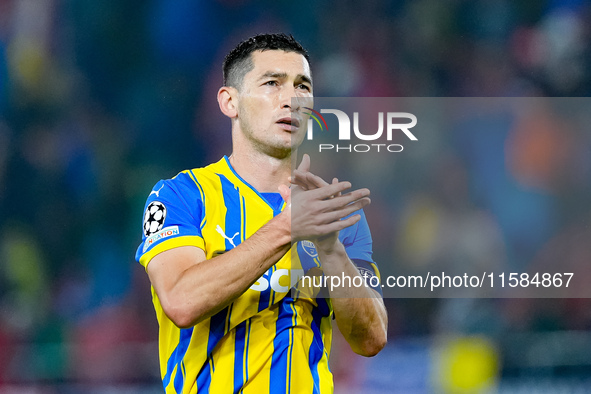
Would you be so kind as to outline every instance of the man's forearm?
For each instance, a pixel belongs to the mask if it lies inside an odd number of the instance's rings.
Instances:
[[[376,354],[385,346],[387,339],[387,313],[381,297],[377,292],[369,287],[341,286],[330,291],[331,300],[339,329],[354,351],[359,354],[366,356],[372,356]],[[362,277],[357,269],[348,257],[342,243],[338,242],[328,252],[319,247],[318,252],[324,273],[327,277],[336,276],[342,277],[343,275],[352,279],[357,276]]]
[[[261,276],[272,266],[285,255],[291,246],[291,239],[289,229],[280,219],[276,217],[235,248],[210,260],[206,260],[203,251],[199,249],[197,258],[194,251],[179,248],[157,255],[148,266],[148,272],[166,314],[180,327],[190,327],[220,311],[240,296]]]

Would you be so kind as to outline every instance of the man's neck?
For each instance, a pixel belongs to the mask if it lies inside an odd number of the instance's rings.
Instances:
[[[258,191],[262,193],[273,192],[278,192],[279,185],[284,184],[288,185],[288,178],[291,174],[291,157],[287,157],[283,159],[279,159],[269,156],[261,154],[246,154],[238,152],[233,152],[229,159],[230,163],[235,171],[247,182],[251,185]]]

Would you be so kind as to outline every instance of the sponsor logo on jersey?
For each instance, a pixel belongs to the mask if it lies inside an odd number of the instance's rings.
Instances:
[[[164,228],[156,233],[147,238],[144,244],[143,253],[145,253],[148,248],[153,244],[158,241],[165,238],[179,234],[178,226],[170,226],[165,228]]]
[[[277,269],[269,276],[270,270],[264,275],[259,278],[249,289],[262,292],[270,288],[276,292],[283,293],[288,292],[290,288],[294,287],[304,274],[304,270],[300,269]]]

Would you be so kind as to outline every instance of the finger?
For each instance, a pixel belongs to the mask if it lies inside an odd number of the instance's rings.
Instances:
[[[319,209],[323,212],[327,212],[339,210],[355,202],[369,197],[370,193],[369,189],[359,189],[344,195],[339,195],[335,197],[324,200],[319,203]]]
[[[292,180],[293,183],[306,183],[306,179],[305,172],[299,170],[299,169],[295,169],[293,173]]]
[[[302,172],[306,172],[310,171],[310,157],[308,154],[304,154],[302,158],[302,160],[297,168],[297,170],[301,171]]]
[[[310,191],[311,197],[317,199],[324,200],[344,191],[351,188],[351,183],[347,181],[342,181],[344,182],[340,182],[333,184],[327,185]]]
[[[329,185],[325,180],[318,176],[312,173],[309,172],[304,174],[307,182],[316,188],[323,187]]]
[[[356,201],[370,196],[370,190],[366,188],[362,188],[364,189],[359,189],[346,194],[339,194],[339,195],[334,203],[340,204],[344,206]]]
[[[329,184],[320,177],[309,172],[302,172],[296,169],[294,172],[292,183],[296,184],[307,190],[314,189],[329,185]]]
[[[338,231],[342,230],[355,224],[361,219],[361,215],[357,214],[342,220],[338,220],[331,223],[325,225],[319,226],[318,231],[321,235],[329,234]]]
[[[334,177],[336,178],[333,178],[332,183],[333,184],[339,183],[338,182],[338,178]],[[339,197],[341,195],[340,191],[336,196],[337,197]]]
[[[340,220],[342,220],[353,213],[362,209],[371,203],[371,200],[368,198],[364,198],[348,205],[332,211],[324,213],[318,218],[320,222],[325,224]]]
[[[310,186],[303,175],[303,173],[297,170],[295,170],[293,175],[290,179],[291,184],[299,186],[301,189],[305,190],[309,190]]]
[[[317,187],[328,185],[329,184],[320,177],[310,172],[304,172],[297,169],[296,169],[293,174],[293,179],[302,182],[307,182],[316,186]]]

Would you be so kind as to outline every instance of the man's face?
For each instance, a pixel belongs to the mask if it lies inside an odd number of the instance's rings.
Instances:
[[[238,94],[238,122],[242,133],[256,150],[274,157],[285,157],[290,153],[291,149],[301,143],[304,135],[306,117],[302,116],[302,107],[311,106],[312,90],[311,74],[308,62],[302,55],[294,52],[287,52],[280,50],[268,50],[252,52],[253,69],[244,76],[243,82]]]

